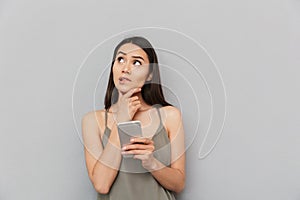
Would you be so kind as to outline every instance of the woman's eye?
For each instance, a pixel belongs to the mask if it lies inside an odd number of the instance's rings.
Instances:
[[[134,61],[134,65],[142,65],[142,63],[140,61],[136,60]]]
[[[124,58],[123,57],[119,57],[117,58],[118,62],[123,63],[124,63]]]

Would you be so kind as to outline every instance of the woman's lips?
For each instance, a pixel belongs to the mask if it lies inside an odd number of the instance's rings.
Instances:
[[[124,77],[120,77],[119,80],[121,82],[132,81],[128,78]]]

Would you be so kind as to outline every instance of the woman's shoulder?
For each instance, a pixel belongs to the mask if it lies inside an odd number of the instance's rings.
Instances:
[[[182,119],[181,117],[181,113],[179,109],[174,106],[165,106],[160,108],[160,111],[162,118],[163,123],[168,133],[169,137],[171,133],[172,135],[174,128],[177,128],[176,124],[177,125],[181,124]]]
[[[97,110],[89,111],[84,114],[82,118],[82,121],[89,121],[87,122],[96,121],[100,121],[104,120],[105,114],[105,109],[101,109],[103,110]]]
[[[160,111],[162,118],[163,121],[166,126],[166,127],[171,126],[175,124],[180,122],[181,120],[181,113],[179,109],[174,106],[164,106],[160,108]]]
[[[181,113],[179,109],[174,106],[163,106],[165,107],[161,107],[160,110],[161,110],[168,116],[175,116],[173,115],[177,116],[181,116]]]

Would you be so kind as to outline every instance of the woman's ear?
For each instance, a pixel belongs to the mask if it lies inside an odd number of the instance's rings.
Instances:
[[[147,78],[146,81],[151,81],[152,79],[152,75],[154,74],[150,73]]]

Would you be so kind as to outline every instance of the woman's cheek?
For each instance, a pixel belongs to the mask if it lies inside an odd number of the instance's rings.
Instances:
[[[148,76],[148,73],[144,72],[142,72],[140,73],[136,76],[140,78],[137,79],[138,86],[141,87],[144,85]]]
[[[140,79],[139,81],[138,79],[137,86],[138,87],[142,87],[145,83],[145,79]]]

